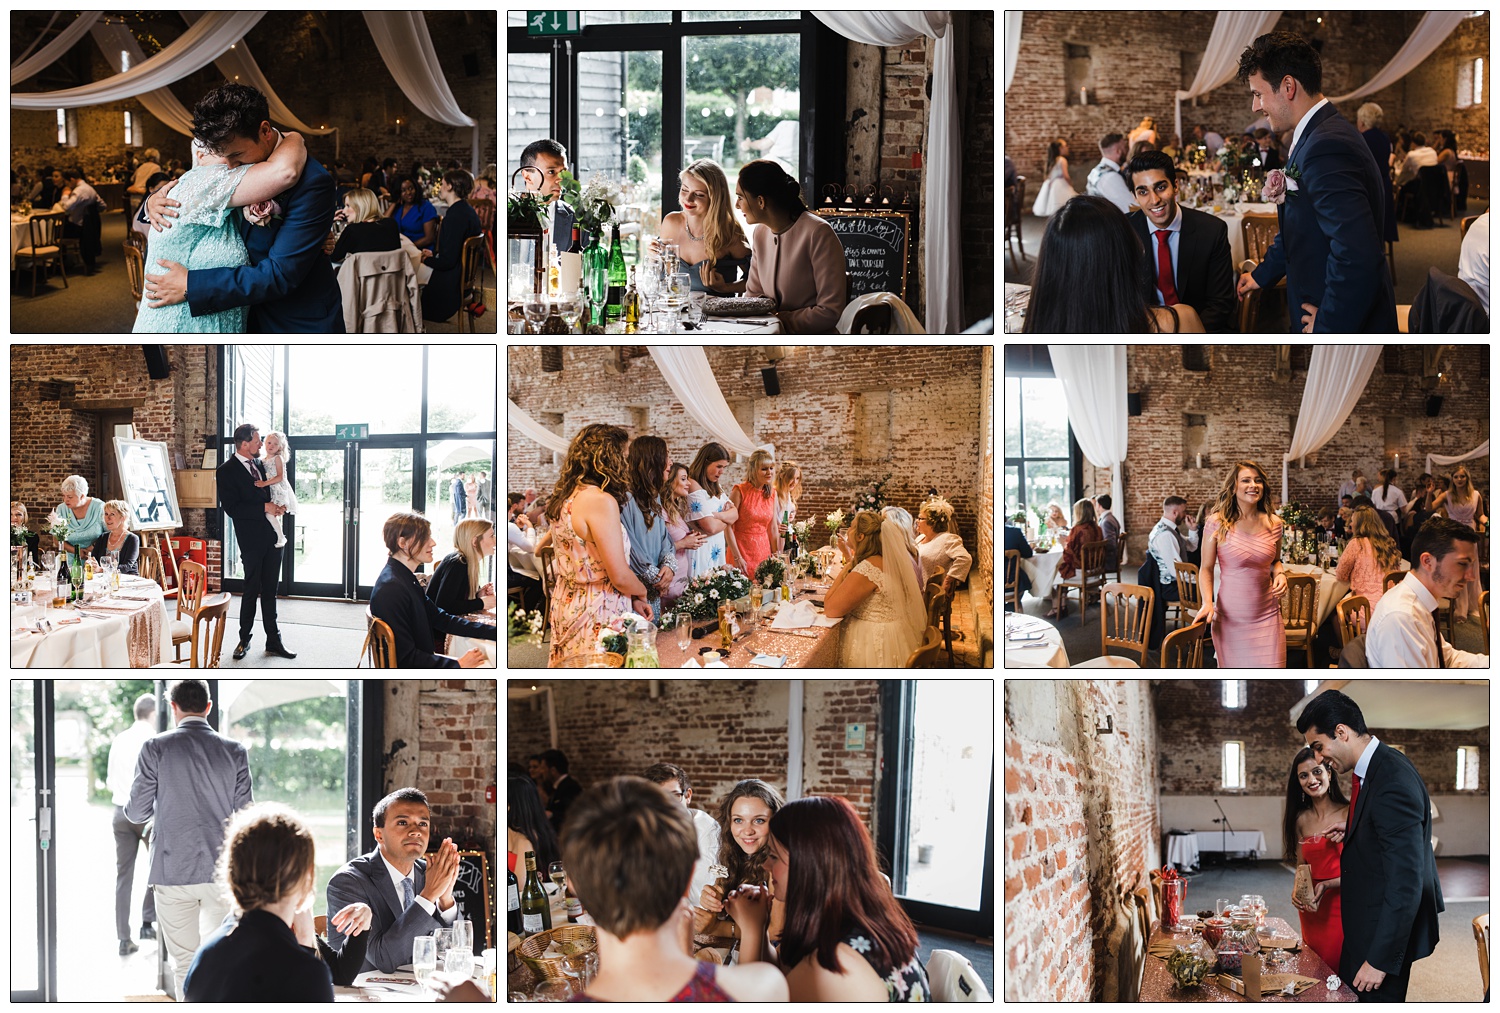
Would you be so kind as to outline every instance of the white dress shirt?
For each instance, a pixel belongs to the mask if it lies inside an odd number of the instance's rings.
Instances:
[[[1159,304],[1165,304],[1165,297],[1161,289],[1159,273],[1157,267],[1159,261],[1158,248],[1161,241],[1157,237],[1156,232],[1168,232],[1167,244],[1169,249],[1174,287],[1180,301],[1181,292],[1178,280],[1180,276],[1178,262],[1181,230],[1185,217],[1180,206],[1175,209],[1174,219],[1163,227],[1158,227],[1146,216],[1149,232],[1149,247],[1147,251],[1150,261],[1153,266],[1153,275],[1156,279],[1155,292]]]
[[[1383,491],[1383,487],[1379,485],[1374,486],[1369,493],[1372,503],[1376,510],[1394,513],[1407,505],[1407,498],[1400,488],[1392,483],[1387,491]]]
[[[1471,224],[1462,241],[1457,273],[1457,277],[1469,285],[1481,301],[1488,315],[1489,308],[1488,264],[1489,260],[1488,233],[1489,215],[1488,209]]]
[[[1112,202],[1123,212],[1128,212],[1135,203],[1134,198],[1120,173],[1120,165],[1109,158],[1103,158],[1090,173],[1086,190],[1090,194],[1104,197]]]
[[[510,569],[525,576],[541,579],[541,568],[535,553],[535,542],[539,536],[534,527],[523,532],[513,519],[508,524],[508,559]]]
[[[1362,791],[1366,780],[1368,768],[1376,749],[1380,743],[1379,739],[1372,735],[1371,741],[1364,750],[1354,767],[1353,773],[1360,778]]]
[[[688,897],[691,906],[699,906],[701,889],[715,882],[715,878],[710,874],[710,867],[716,863],[719,849],[720,829],[718,822],[713,816],[701,809],[690,809],[699,844],[699,856],[694,866]]]
[[[1148,549],[1157,560],[1160,584],[1167,585],[1175,583],[1175,563],[1182,561],[1179,549],[1179,535],[1176,529],[1176,523],[1163,516],[1154,527],[1148,539]],[[1190,552],[1197,548],[1200,532],[1195,527],[1184,540]]]
[[[1489,665],[1489,656],[1457,650],[1445,641],[1435,628],[1432,613],[1440,603],[1414,572],[1409,572],[1406,577],[1383,595],[1372,613],[1366,635],[1366,652],[1369,668],[1438,668],[1440,649],[1444,668],[1483,668]]]
[[[1314,105],[1298,122],[1294,130],[1291,144],[1289,148],[1287,163],[1291,164],[1291,155],[1296,151],[1297,145],[1310,120],[1319,109],[1328,103],[1328,99],[1324,98]]]
[[[382,852],[381,857],[390,876],[399,902],[404,899],[403,881],[410,879],[412,883],[413,901],[430,914],[436,913],[441,921],[446,925],[452,925],[456,918],[458,907],[456,902],[445,911],[439,912],[435,903],[421,895],[415,884],[415,863],[410,874],[403,875],[398,869],[387,860]]]
[[[122,807],[128,802],[140,751],[145,742],[156,734],[154,724],[147,720],[138,720],[128,728],[120,733],[112,740],[108,756],[106,786],[110,790],[114,804]]]

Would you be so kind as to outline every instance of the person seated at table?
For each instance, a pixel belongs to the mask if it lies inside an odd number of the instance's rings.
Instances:
[[[1204,325],[1195,309],[1187,303],[1157,306],[1151,304],[1154,279],[1140,239],[1125,216],[1106,198],[1086,195],[1073,198],[1049,220],[1037,256],[1024,330],[1031,333],[1150,333],[1204,332]],[[1079,286],[1077,278],[1090,277],[1090,285]]]
[[[731,487],[730,501],[739,514],[733,526],[735,563],[743,572],[753,578],[760,563],[770,556],[778,540],[773,486],[776,463],[770,451],[760,448],[752,453],[746,464],[746,480]]]
[[[98,562],[108,553],[116,554],[120,573],[138,575],[139,537],[128,530],[131,513],[129,506],[123,500],[112,500],[103,503],[103,516],[106,532],[93,542],[91,548],[93,558]]]
[[[1004,525],[1004,550],[1008,552],[1013,550],[1018,552],[1020,560],[1033,558],[1034,552],[1026,537],[1025,530],[1016,523],[1014,518],[1007,518]],[[1031,588],[1031,579],[1024,569],[1017,564],[1018,596],[1024,596]],[[1005,612],[1014,611],[1014,602],[1010,594],[1005,595]]]
[[[1415,194],[1420,167],[1437,165],[1437,152],[1427,144],[1426,135],[1419,130],[1410,134],[1410,147],[1401,161],[1393,184],[1397,194],[1398,206],[1403,195],[1410,186]]]
[[[393,158],[386,158],[380,164],[372,178],[369,187],[379,196],[393,198],[398,190],[400,181],[396,172],[397,160]]]
[[[333,1002],[335,982],[348,986],[354,979],[365,960],[373,909],[363,902],[342,907],[328,921],[348,931],[350,942],[337,950],[316,936],[311,915],[316,883],[315,846],[312,831],[294,811],[282,804],[261,802],[243,808],[230,818],[216,873],[235,903],[230,915],[196,952],[184,982],[183,997],[189,1002]]]
[[[1123,213],[1129,212],[1135,205],[1129,188],[1121,174],[1122,167],[1128,160],[1130,142],[1122,134],[1111,132],[1104,135],[1097,144],[1102,158],[1090,171],[1086,183],[1086,194],[1106,201]]]
[[[138,195],[143,198],[148,195],[147,182],[152,175],[163,171],[163,167],[160,163],[160,154],[156,148],[146,148],[142,154],[142,161],[135,169],[132,184],[126,189],[126,193]]]
[[[1092,502],[1085,498],[1074,503],[1073,510],[1073,525],[1069,530],[1058,569],[1058,576],[1064,579],[1073,577],[1082,565],[1082,549],[1086,543],[1103,540],[1102,532],[1097,523]],[[1062,619],[1067,615],[1066,588],[1059,582],[1054,588],[1054,608],[1045,614],[1050,618]]]
[[[529,776],[509,776],[507,784],[507,864],[510,871],[520,871],[522,879],[525,875],[524,856],[529,851],[535,855],[538,870],[546,871],[552,862],[561,860],[561,853],[554,827],[547,817],[536,785]]]
[[[1047,504],[1044,522],[1044,531],[1054,542],[1063,540],[1067,537],[1069,526],[1066,516],[1061,506],[1056,501],[1052,501]],[[931,495],[936,495],[934,491]]]
[[[383,540],[391,556],[372,587],[368,608],[369,613],[387,624],[394,635],[397,667],[439,668],[476,668],[488,662],[484,652],[476,647],[457,659],[433,651],[435,632],[479,640],[496,640],[497,626],[464,619],[442,610],[426,597],[415,576],[418,565],[432,564],[432,551],[436,544],[429,521],[418,512],[397,511],[388,518],[383,527]]]
[[[914,575],[918,582],[919,589],[924,589],[923,569],[918,544],[919,535],[917,530],[916,521],[906,509],[892,505],[885,505],[880,510],[883,517],[894,520],[900,529],[912,566]]]
[[[79,475],[70,475],[59,484],[64,498],[54,512],[68,521],[69,529],[62,546],[69,554],[77,554],[83,546],[91,546],[105,531],[103,503],[96,498],[88,497],[88,481]]]
[[[441,610],[457,617],[482,612],[494,613],[497,600],[493,583],[483,583],[484,559],[494,554],[497,541],[493,522],[483,518],[466,518],[455,527],[453,540],[456,551],[445,557],[436,567],[426,589],[426,596]],[[437,633],[433,640],[435,653],[444,653],[447,637]]]
[[[1235,273],[1226,223],[1212,214],[1179,205],[1175,168],[1169,157],[1160,152],[1146,152],[1132,158],[1125,171],[1139,210],[1128,213],[1127,220],[1143,246],[1146,270],[1154,280],[1154,295],[1158,305],[1173,306],[1183,302],[1197,310],[1206,332],[1223,333],[1236,330],[1237,300],[1235,290]]]
[[[84,177],[82,171],[75,166],[64,171],[66,186],[59,201],[68,216],[64,226],[64,237],[80,240],[79,251],[85,265],[86,275],[97,274],[97,257],[102,251],[99,216],[104,212],[105,206],[98,194]]]
[[[398,199],[392,203],[386,215],[395,221],[401,234],[406,236],[419,250],[433,247],[438,237],[439,215],[421,187],[408,176],[400,181]]]
[[[1122,528],[1119,521],[1112,512],[1112,498],[1110,494],[1105,493],[1095,497],[1096,517],[1106,542],[1106,552],[1105,561],[1107,569],[1112,570],[1117,569],[1120,550],[1119,540]]]
[[[1127,140],[1132,145],[1142,141],[1155,146],[1158,140],[1158,136],[1155,126],[1154,118],[1145,114],[1137,127],[1132,129],[1127,136]]]
[[[791,1002],[924,1002],[931,999],[930,984],[919,954],[920,942],[914,923],[893,896],[889,881],[880,871],[875,847],[864,822],[846,799],[834,795],[796,799],[779,810],[771,820],[767,866],[771,879],[770,896],[786,898],[786,925],[775,953],[771,953],[765,937],[767,890],[746,890],[731,903],[751,927],[742,942],[741,965],[757,960],[775,961],[785,973]]]
[[[717,863],[727,871],[722,880],[702,887],[698,904],[693,910],[693,931],[696,943],[712,945],[714,940],[724,940],[723,945],[729,946],[728,940],[741,938],[744,926],[734,920],[735,910],[725,902],[744,886],[763,888],[769,885],[769,877],[764,868],[766,854],[763,850],[768,837],[770,820],[785,804],[784,798],[773,786],[760,779],[750,778],[738,781],[720,801],[716,814],[719,830],[719,847]],[[773,941],[779,937],[783,923],[784,897],[772,903],[770,936]]]
[[[1188,521],[1189,535],[1185,540],[1177,528],[1186,515],[1187,501],[1180,496],[1170,495],[1163,502],[1162,515],[1148,536],[1147,550],[1155,560],[1158,568],[1157,597],[1167,601],[1178,601],[1180,598],[1176,582],[1176,562],[1189,562],[1185,557],[1189,551],[1198,551],[1199,529],[1207,504],[1200,510],[1198,521]]]
[[[1264,171],[1283,168],[1284,164],[1282,156],[1278,149],[1275,135],[1267,127],[1260,127],[1253,133],[1255,146],[1252,156],[1260,159],[1260,168]]]
[[[521,608],[532,609],[545,601],[542,585],[540,564],[536,556],[537,544],[540,534],[522,508],[521,494],[509,494],[515,497],[514,509],[508,524],[508,587],[519,587],[521,591]]]
[[[746,290],[752,258],[746,230],[735,210],[724,169],[711,159],[699,159],[679,173],[680,187],[678,198],[683,210],[669,213],[662,221],[661,236],[653,241],[653,248],[659,252],[667,244],[676,244],[683,268],[689,276],[691,291],[726,297]]]
[[[11,512],[12,534],[11,540],[12,548],[24,545],[27,549],[30,556],[39,557],[40,533],[31,532],[27,526],[28,514],[25,505],[20,501],[11,501]]]
[[[159,172],[152,174],[145,182],[145,193],[147,197],[164,184],[171,181],[172,177],[167,172]],[[130,227],[141,235],[143,243],[153,230],[149,221],[141,221],[138,216],[131,215]]]
[[[563,854],[570,883],[596,927],[600,968],[584,994],[574,1001],[659,1002],[787,1001],[787,982],[771,966],[724,966],[695,959],[683,949],[680,936],[685,903],[700,849],[690,813],[661,787],[643,778],[622,776],[600,783],[579,797],[562,835]]]
[[[630,569],[647,589],[646,600],[654,617],[662,615],[660,595],[670,587],[676,575],[676,555],[661,503],[670,464],[666,441],[653,435],[644,435],[631,442],[627,455],[629,492],[620,512],[620,519],[625,531]]]
[[[1442,638],[1436,616],[1441,599],[1458,597],[1465,585],[1478,580],[1480,566],[1478,550],[1479,533],[1458,522],[1442,517],[1432,517],[1422,526],[1413,544],[1414,563],[1402,582],[1393,586],[1372,611],[1365,644],[1369,668],[1484,668],[1489,666],[1489,655],[1459,651]]]
[[[445,172],[439,191],[440,198],[449,205],[435,246],[423,250],[423,262],[433,271],[422,293],[422,310],[425,320],[446,321],[459,311],[462,301],[462,275],[463,247],[466,239],[485,234],[477,214],[467,200],[473,186],[473,176],[463,169]]]
[[[344,198],[344,207],[335,213],[335,218],[344,221],[346,225],[329,252],[330,259],[341,262],[347,254],[369,252],[388,252],[400,249],[402,234],[394,218],[381,215],[378,198],[373,191],[362,188],[348,190]]]
[[[528,144],[520,156],[521,178],[527,191],[542,193],[550,216],[545,241],[559,250],[570,249],[571,230],[575,221],[575,211],[561,196],[561,174],[568,171],[567,149],[559,142],[548,137]],[[591,236],[587,230],[580,229],[580,242],[585,248],[591,243]]]
[[[956,587],[967,580],[973,563],[972,555],[965,547],[956,529],[953,506],[945,499],[933,496],[920,507],[916,520],[917,548],[921,561],[923,585],[932,578],[940,567],[944,570],[943,590],[951,595]]]
[[[875,511],[858,511],[850,528],[848,540],[849,563],[837,576],[826,595],[824,613],[829,618],[845,617],[839,651],[841,668],[902,667],[922,644],[927,624],[921,589],[909,560],[905,539],[897,522]]]
[[[495,201],[497,198],[495,169],[493,164],[484,172],[475,177],[475,185],[469,196],[470,201],[483,200]]]
[[[1348,543],[1340,555],[1335,572],[1336,579],[1350,585],[1353,593],[1366,598],[1373,609],[1384,593],[1384,578],[1387,573],[1399,569],[1402,559],[1400,548],[1373,507],[1362,506],[1353,510]]]
[[[1457,271],[1457,278],[1469,285],[1481,302],[1487,315],[1490,311],[1489,302],[1489,213],[1487,209],[1472,222],[1462,238]]]
[[[847,302],[847,265],[842,245],[832,226],[805,206],[799,183],[774,161],[757,159],[740,168],[736,187],[737,205],[748,223],[764,226],[751,234],[752,257],[746,295],[753,298],[770,298],[775,302],[777,315],[786,333],[832,333]]]
[[[1343,539],[1346,534],[1346,527],[1345,522],[1339,511],[1326,506],[1319,509],[1317,519],[1317,523],[1323,534],[1330,535],[1335,539]]]

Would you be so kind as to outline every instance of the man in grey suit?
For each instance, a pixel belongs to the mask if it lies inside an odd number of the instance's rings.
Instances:
[[[366,903],[373,911],[363,971],[378,970],[388,973],[412,961],[412,940],[454,923],[458,910],[452,891],[459,869],[457,847],[446,837],[430,861],[423,859],[430,835],[430,811],[424,793],[412,787],[395,790],[377,803],[372,812],[377,849],[344,865],[332,876],[327,888],[328,911],[337,911],[352,903]],[[344,937],[331,920],[327,927],[329,944],[336,950],[342,949]]]
[[[169,692],[176,728],[147,740],[142,747],[125,812],[126,819],[138,824],[153,820],[150,876],[161,935],[173,963],[177,998],[182,998],[184,980],[204,934],[203,919],[211,933],[226,917],[230,905],[222,884],[215,883],[215,866],[225,839],[225,825],[232,813],[253,802],[246,747],[215,732],[205,719],[212,706],[204,680],[181,680]]]

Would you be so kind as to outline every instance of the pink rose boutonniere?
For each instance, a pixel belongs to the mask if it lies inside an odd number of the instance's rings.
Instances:
[[[266,200],[244,207],[245,218],[254,226],[265,226],[273,219],[282,219],[282,207],[274,200]]]
[[[1287,170],[1271,170],[1267,173],[1265,182],[1262,188],[1261,195],[1264,201],[1279,205],[1284,203],[1287,194],[1296,192],[1300,189],[1298,181],[1300,174],[1296,168],[1288,165]]]

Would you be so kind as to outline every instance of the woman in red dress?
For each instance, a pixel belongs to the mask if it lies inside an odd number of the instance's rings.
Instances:
[[[1343,942],[1340,857],[1342,844],[1322,835],[1329,827],[1342,827],[1347,822],[1350,806],[1330,768],[1318,762],[1309,747],[1303,747],[1294,758],[1289,777],[1284,815],[1284,855],[1297,855],[1298,862],[1311,866],[1316,910],[1302,906],[1294,896],[1293,904],[1299,908],[1303,940],[1331,967],[1338,968]]]
[[[1076,502],[1073,507],[1073,526],[1069,531],[1057,572],[1060,578],[1069,579],[1077,573],[1083,562],[1082,555],[1083,546],[1090,542],[1103,540],[1103,534],[1097,522],[1093,503],[1087,497]],[[1045,615],[1061,620],[1067,615],[1066,595],[1068,590],[1059,583],[1054,583],[1054,608]],[[1086,592],[1080,591],[1080,598]]]
[[[733,526],[734,534],[733,548],[738,557],[737,563],[745,574],[754,580],[757,566],[774,552],[778,542],[776,519],[776,498],[773,486],[775,462],[770,452],[762,448],[753,452],[747,462],[746,481],[733,487],[730,499],[739,515]]]

